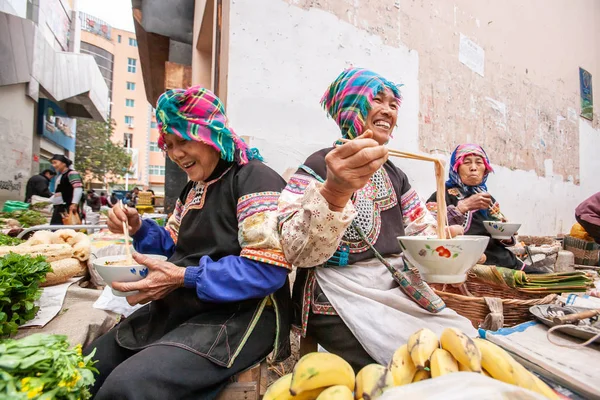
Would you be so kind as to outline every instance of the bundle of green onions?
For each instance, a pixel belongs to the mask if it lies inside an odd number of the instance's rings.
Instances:
[[[527,274],[522,271],[484,265],[476,265],[470,272],[479,279],[501,285],[505,285],[526,292],[544,294],[570,292],[583,292],[593,287],[594,277],[589,273],[582,271],[545,274]]]

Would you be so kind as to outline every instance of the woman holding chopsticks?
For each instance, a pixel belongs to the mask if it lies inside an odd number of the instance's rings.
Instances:
[[[399,343],[405,343],[412,332],[427,326],[439,335],[445,327],[456,327],[473,336],[477,334],[467,319],[444,307],[443,301],[413,273],[401,272],[411,281],[408,288],[398,286],[384,262],[402,272],[404,265],[397,237],[405,235],[436,235],[436,221],[411,187],[407,175],[388,160],[387,143],[396,125],[401,98],[398,86],[372,71],[352,67],[345,71],[330,85],[322,99],[323,107],[339,126],[343,139],[337,147],[324,149],[312,154],[290,179],[279,200],[279,217],[282,243],[287,259],[298,268],[293,294],[296,322],[302,329],[303,335],[310,334],[328,351],[342,356],[357,370],[373,361],[387,365]],[[462,227],[452,226],[448,229],[453,236],[462,232]]]
[[[133,255],[136,261],[148,267],[149,272],[145,280],[129,283],[113,283],[113,288],[124,292],[139,291],[126,298],[130,304],[147,304],[86,348],[86,355],[94,350],[99,372],[93,391],[96,399],[201,399],[215,398],[231,377],[261,361],[273,351],[275,359],[285,359],[289,354],[289,286],[286,282],[291,265],[283,255],[277,231],[277,198],[285,183],[279,175],[261,162],[262,158],[257,149],[252,149],[231,129],[221,100],[208,90],[197,86],[186,89],[170,90],[159,97],[156,113],[160,134],[159,143],[170,159],[186,172],[190,180],[183,190],[165,229],[150,219],[141,220],[135,208],[117,206],[110,210],[108,226],[112,232],[123,233],[123,223],[132,235],[135,249],[141,254],[164,254],[169,261],[157,261],[140,254]]]
[[[481,146],[474,144],[461,144],[452,152],[449,169],[449,178],[446,182],[446,199],[448,220],[452,223],[463,226],[466,235],[491,236],[484,227],[484,220],[497,220],[506,223],[506,219],[501,212],[498,202],[488,193],[486,183],[489,173],[493,172],[488,156]],[[511,239],[502,240],[490,238],[488,245],[484,253],[486,257],[485,264],[514,269],[523,269],[523,263],[511,252],[506,248],[517,244],[514,235]],[[436,200],[437,191],[430,196],[427,206],[434,214],[437,208]]]

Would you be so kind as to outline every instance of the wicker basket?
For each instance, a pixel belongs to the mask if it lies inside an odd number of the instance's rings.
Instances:
[[[470,320],[474,327],[478,328],[490,312],[488,305],[483,297],[474,297],[441,291],[433,289],[443,299],[447,306],[452,309],[460,315]],[[516,299],[501,299],[503,307],[504,323],[504,327],[510,327],[528,321],[533,320],[534,316],[529,312],[529,308],[534,305],[551,304],[557,299],[556,293],[540,298],[526,300]]]
[[[594,242],[591,242],[583,240],[567,235],[564,239],[564,249],[573,253],[575,258],[575,264],[582,265],[586,265],[597,266],[600,258],[600,246]]]

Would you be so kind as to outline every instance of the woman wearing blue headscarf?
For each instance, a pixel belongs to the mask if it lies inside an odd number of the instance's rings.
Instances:
[[[488,156],[482,147],[474,144],[460,144],[451,155],[449,177],[446,183],[446,199],[448,218],[450,224],[462,225],[466,235],[473,235],[491,236],[484,227],[483,221],[490,220],[507,221],[500,211],[498,202],[488,193],[486,183],[489,173],[493,171]],[[522,269],[523,265],[507,247],[515,245],[516,239],[513,237],[507,240],[500,240],[491,238],[485,252],[486,259],[485,264],[514,269]],[[436,192],[430,196],[427,206],[433,212],[436,208]]]

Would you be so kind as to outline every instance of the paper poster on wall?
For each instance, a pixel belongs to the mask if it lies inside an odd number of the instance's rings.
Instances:
[[[581,109],[581,117],[582,117],[591,121],[593,120],[593,104],[592,81],[592,77],[590,73],[582,68],[579,68],[580,87]]]
[[[485,52],[482,47],[481,47],[461,33],[460,35],[459,54],[459,61],[465,65],[473,71],[483,77],[484,75],[484,68]]]

